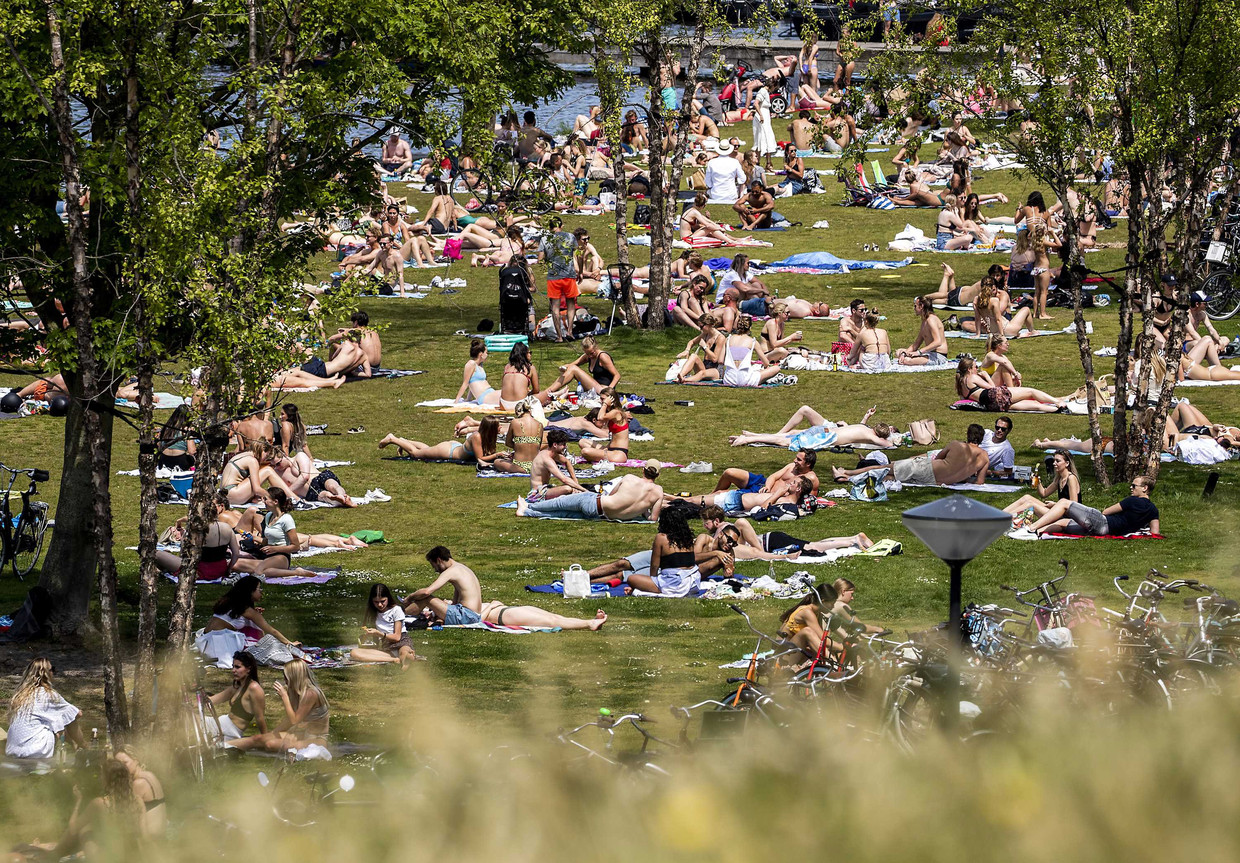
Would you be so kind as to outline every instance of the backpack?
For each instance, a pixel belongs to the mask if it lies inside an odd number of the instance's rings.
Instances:
[[[650,205],[646,204],[637,204],[634,211],[633,223],[637,225],[642,225],[649,226],[651,223],[652,213]]]
[[[811,192],[822,187],[821,181],[818,174],[817,170],[812,168],[806,168],[803,173],[803,185],[806,192]]]

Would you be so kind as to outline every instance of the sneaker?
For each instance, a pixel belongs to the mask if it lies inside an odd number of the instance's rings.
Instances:
[[[697,461],[691,463],[680,469],[681,473],[713,473],[713,464],[708,462]]]
[[[383,502],[388,502],[392,500],[391,496],[387,494],[382,488],[375,488],[367,492],[365,496],[368,500]]]
[[[429,287],[432,288],[438,288],[443,286],[444,282],[443,278],[439,276],[435,276],[430,280]]]

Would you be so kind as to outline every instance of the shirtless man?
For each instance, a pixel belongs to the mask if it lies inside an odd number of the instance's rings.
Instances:
[[[866,424],[876,411],[876,406],[867,410],[860,423],[852,424],[828,420],[808,405],[803,405],[792,416],[779,432],[772,434],[757,434],[744,429],[740,435],[730,436],[729,441],[732,446],[759,444],[802,448],[808,438],[808,451],[829,446],[852,446],[863,444],[882,449],[898,446],[903,437],[894,426],[886,423],[875,423],[872,427]],[[809,429],[805,432],[795,431],[803,423],[809,423]],[[807,437],[798,439],[803,434]]]
[[[550,500],[531,503],[521,498],[517,499],[517,515],[522,517],[555,516],[574,518],[625,521],[643,519],[656,520],[663,505],[664,495],[662,488],[653,481],[658,478],[661,466],[657,461],[650,461],[644,467],[642,476],[630,475],[621,476],[609,492],[596,494],[591,492],[564,495]]]
[[[813,482],[806,476],[790,477],[773,484],[769,491],[747,491],[737,488],[686,498],[666,496],[668,501],[686,500],[704,507],[712,505],[721,507],[726,514],[739,515],[757,508],[765,509],[777,506],[786,506],[797,507],[805,496],[812,492]]]
[[[839,326],[839,341],[851,344],[855,343],[862,328],[865,316],[868,310],[865,301],[858,298],[851,301],[848,315],[840,319]]]
[[[788,125],[788,130],[791,140],[795,143],[798,155],[805,156],[813,152],[813,137],[816,124],[811,118],[811,112],[807,110],[800,110],[797,117]]]
[[[231,428],[232,436],[236,443],[236,452],[240,453],[248,450],[250,443],[261,440],[274,444],[274,429],[266,411],[265,410],[252,414],[244,419],[233,422]]]
[[[732,552],[736,538],[730,537],[718,543],[711,534],[699,534],[694,540],[695,564],[703,576],[719,572],[730,578],[734,573],[734,556]],[[646,548],[627,556],[593,568],[588,571],[592,583],[618,581],[628,581],[627,576],[635,574],[649,576],[652,549]]]
[[[396,277],[396,284],[400,297],[406,297],[406,292],[404,276],[404,259],[399,248],[394,246],[392,238],[388,236],[380,236],[379,241],[379,252],[370,263],[361,272],[361,276],[369,276],[378,270],[382,272],[385,280],[394,273]]]
[[[934,314],[932,301],[923,295],[914,299],[914,309],[922,320],[918,335],[909,348],[897,350],[897,362],[906,365],[923,365],[947,362],[947,346],[943,322]]]
[[[538,141],[544,141],[553,144],[554,138],[536,126],[536,117],[533,111],[526,111],[523,116],[523,123],[518,135],[517,153],[520,160],[529,161],[535,157]]]
[[[470,568],[452,559],[450,551],[445,546],[436,546],[426,553],[426,558],[438,576],[431,584],[406,596],[402,601],[406,613],[417,616],[429,610],[437,621],[449,625],[462,625],[481,622],[481,592],[479,580]],[[448,585],[453,586],[453,598],[450,603],[436,596],[437,592]]]
[[[393,130],[383,146],[379,164],[382,169],[389,174],[400,175],[410,170],[413,163],[413,155],[409,144],[402,139],[398,131]]]
[[[722,294],[722,304],[715,308],[714,313],[719,321],[719,331],[729,333],[734,329],[735,325],[741,314],[739,307],[740,299],[740,291],[734,287],[730,287]]]
[[[900,482],[922,485],[950,485],[964,482],[972,477],[977,485],[984,484],[989,468],[989,457],[980,445],[984,437],[984,430],[979,424],[971,424],[967,431],[967,442],[951,441],[932,457],[928,454],[891,462],[889,468],[894,478]],[[876,469],[872,466],[849,470],[833,467],[833,477],[840,482]]]
[[[748,195],[736,202],[732,207],[740,218],[742,226],[748,230],[770,227],[772,223],[772,216],[774,212],[774,198],[765,188],[761,181],[755,180],[750,183]]]
[[[378,333],[368,327],[369,318],[366,312],[360,310],[354,312],[350,318],[352,326],[348,328],[339,328],[336,334],[328,337],[328,342],[332,347],[330,355],[334,357],[340,349],[341,342],[352,341],[358,345],[369,364],[371,369],[380,367],[382,355],[382,344]]]
[[[575,492],[589,493],[589,490],[578,482],[572,463],[567,455],[569,436],[563,429],[553,428],[546,432],[547,447],[540,450],[530,466],[531,488],[527,500],[531,502],[547,500]],[[563,485],[556,487],[551,486],[552,478],[559,480]]]
[[[812,484],[812,491],[817,493],[819,486],[819,478],[814,470],[817,455],[815,450],[799,451],[793,461],[768,477],[742,468],[728,468],[723,471],[714,491],[720,492],[732,487],[740,488],[744,491],[755,491],[770,492],[775,485],[790,478],[809,478]]]
[[[1227,337],[1223,337],[1217,332],[1206,311],[1206,305],[1210,297],[1202,291],[1194,291],[1190,297],[1190,303],[1186,334],[1186,346],[1190,347],[1196,342],[1204,338],[1212,340],[1220,354],[1225,353],[1230,342]],[[1203,327],[1205,331],[1204,337],[1199,331],[1198,327]]]
[[[690,120],[689,129],[690,141],[695,141],[708,138],[718,139],[719,135],[719,130],[717,125],[714,120],[704,113],[698,113]]]

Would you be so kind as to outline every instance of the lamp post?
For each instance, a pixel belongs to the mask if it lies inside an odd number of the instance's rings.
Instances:
[[[919,539],[940,559],[949,565],[950,573],[948,648],[951,666],[941,713],[945,726],[954,727],[959,716],[959,675],[962,638],[961,623],[962,568],[1011,527],[1011,516],[1003,511],[961,495],[956,494],[905,511],[901,516],[905,527]]]

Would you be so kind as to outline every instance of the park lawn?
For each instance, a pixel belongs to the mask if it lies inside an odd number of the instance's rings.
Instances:
[[[325,555],[308,563],[343,566],[345,575],[325,585],[268,588],[264,602],[268,618],[287,635],[318,646],[353,642],[368,585],[379,579],[404,592],[433,578],[423,553],[439,543],[481,575],[484,599],[536,604],[565,614],[590,616],[601,606],[612,616],[601,633],[506,635],[471,631],[415,633],[415,647],[431,660],[404,674],[393,668],[351,668],[320,674],[333,705],[334,736],[355,740],[382,738],[397,710],[409,716],[443,703],[481,723],[516,723],[540,731],[603,706],[657,710],[719,694],[727,673],[715,667],[753,648],[749,630],[722,602],[648,599],[573,600],[527,593],[523,585],[551,581],[571,562],[589,567],[650,546],[652,527],[520,520],[497,506],[527,489],[526,480],[476,480],[468,467],[383,460],[374,445],[387,432],[428,442],[448,439],[458,416],[414,407],[419,400],[454,396],[469,342],[453,332],[497,317],[496,272],[455,264],[449,275],[468,278],[468,287],[453,295],[434,293],[423,300],[363,299],[372,322],[384,327],[385,365],[427,370],[423,375],[291,396],[309,423],[328,423],[331,434],[310,441],[316,457],[354,461],[337,472],[351,493],[382,486],[394,499],[353,511],[319,510],[296,514],[302,532],[383,529],[392,542],[360,552]],[[834,418],[856,421],[871,404],[880,406],[877,418],[899,423],[934,417],[945,440],[963,437],[966,425],[995,417],[947,410],[954,397],[952,373],[875,376],[801,372],[798,386],[751,391],[654,386],[691,334],[682,328],[654,335],[620,329],[601,340],[621,370],[620,389],[653,398],[654,416],[640,416],[657,440],[632,445],[633,456],[674,462],[711,461],[717,472],[732,464],[767,473],[788,462],[788,453],[773,449],[731,449],[726,436],[741,430],[774,431],[802,403]],[[1156,567],[1176,576],[1196,576],[1230,593],[1236,588],[1237,465],[1228,463],[1213,499],[1200,499],[1208,468],[1165,464],[1154,497],[1161,511],[1164,542],[1031,543],[1000,539],[965,571],[965,601],[1003,601],[1000,584],[1030,585],[1060,573],[1059,558],[1072,561],[1072,585],[1115,607],[1111,577]],[[902,542],[902,556],[805,567],[822,581],[845,576],[859,585],[855,608],[862,617],[902,630],[934,624],[947,614],[947,569],[901,526],[900,511],[937,498],[942,491],[908,490],[879,505],[845,501],[784,529],[811,539],[861,532]],[[919,255],[909,268],[824,277],[773,274],[767,282],[781,293],[841,305],[858,296],[885,315],[893,346],[908,345],[917,330],[911,298],[937,287],[942,260],[968,285],[1006,255]],[[744,251],[770,261],[798,252],[826,250],[847,258],[892,259],[901,254],[861,250],[867,242],[884,246],[907,222],[933,233],[936,211],[840,208],[836,185],[825,176],[828,194],[779,200],[778,209],[807,227],[757,235],[774,247]],[[0,462],[52,470],[42,495],[55,503],[62,444],[62,420],[40,417],[0,423]],[[1070,335],[1014,343],[1012,358],[1028,383],[1057,395],[1073,391],[1082,381],[1077,344]],[[136,629],[136,554],[119,549],[136,544],[138,479],[115,476],[112,489],[126,637]],[[1015,415],[1014,443],[1021,464],[1042,459],[1029,445],[1035,437],[1086,436],[1086,421],[1078,416]],[[1007,216],[1035,185],[1002,171],[977,177],[978,192],[1004,191],[1014,202],[987,211]],[[1212,419],[1235,422],[1237,389],[1183,390]],[[544,381],[577,353],[573,347],[534,343],[531,353]],[[615,260],[608,217],[568,217],[566,229],[586,225],[607,261]],[[68,681],[61,691],[101,719],[97,677]],[[1095,347],[1115,343],[1115,303],[1089,313]],[[1104,508],[1126,492],[1097,486],[1086,458],[1079,458],[1087,503]],[[668,491],[708,491],[716,477],[666,471],[661,480]],[[138,452],[133,434],[117,423],[113,468],[133,468]],[[788,601],[769,599],[747,604],[757,624],[771,632]],[[836,323],[801,323],[806,345],[827,349],[837,333]],[[7,576],[0,580],[0,609],[16,608],[28,587]],[[1121,265],[1122,249],[1090,254],[1086,263],[1101,271]],[[851,466],[857,456],[822,454],[820,477],[834,465]],[[197,619],[204,622],[219,587],[201,590]],[[495,384],[505,358],[494,353],[486,366]],[[406,270],[409,279],[425,282],[444,270]],[[584,304],[605,320],[611,303],[587,299]],[[977,341],[952,341],[953,354],[983,348]],[[181,513],[174,507],[160,507],[161,528]],[[740,565],[746,576],[767,572],[765,562]],[[314,264],[317,277],[336,268],[326,256]],[[773,570],[783,580],[800,566],[781,562]],[[985,501],[1002,507],[1016,495],[982,495]],[[170,581],[161,592],[161,623],[172,594]],[[1122,229],[1101,234],[1104,243],[1123,242]],[[648,260],[648,249],[631,246],[635,264]],[[1070,311],[1057,309],[1054,326],[1070,323]],[[423,210],[430,197],[414,192],[409,201]],[[24,378],[0,374],[0,385],[18,385]],[[209,671],[209,688],[222,685],[223,674]],[[693,399],[693,407],[674,406],[675,399]],[[808,228],[825,217],[831,229]]]

